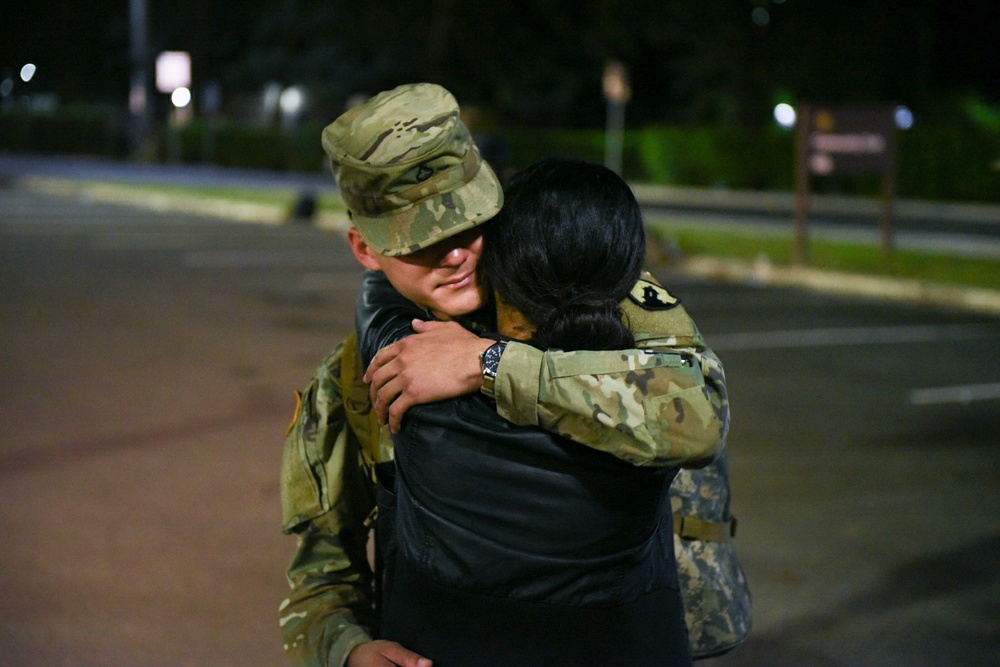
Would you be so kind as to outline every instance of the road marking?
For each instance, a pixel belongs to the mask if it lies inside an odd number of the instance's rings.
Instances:
[[[956,324],[952,325],[930,325],[810,329],[712,335],[708,337],[709,345],[716,351],[744,351],[789,348],[859,345],[939,342],[1000,337],[1000,328],[992,324]]]
[[[181,250],[204,245],[207,234],[203,232],[165,231],[119,231],[115,232],[105,232],[91,237],[91,247],[96,250],[113,251]]]
[[[232,250],[210,251],[192,251],[184,254],[184,263],[188,268],[205,269],[217,268],[226,269],[259,268],[305,268],[328,267],[335,262],[336,258],[330,250],[322,249],[320,250],[249,251]]]
[[[991,400],[1000,398],[1000,383],[988,383],[982,384],[920,389],[912,390],[909,395],[909,404],[914,405],[927,405],[949,403],[956,403],[967,404],[977,400]]]

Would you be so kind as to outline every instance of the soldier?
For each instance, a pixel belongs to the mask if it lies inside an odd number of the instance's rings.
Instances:
[[[482,239],[472,231],[498,212],[503,198],[495,177],[479,156],[460,121],[453,97],[438,86],[420,84],[392,90],[345,114],[324,131],[324,141],[355,226],[348,238],[359,261],[382,272],[366,274],[361,302],[389,277],[408,299],[391,313],[404,319],[405,327],[381,319],[365,323],[406,335],[411,317],[463,318],[472,327],[484,297],[474,274]],[[283,529],[299,536],[299,548],[287,572],[293,591],[282,607],[281,623],[287,651],[294,664],[345,664],[349,654],[353,665],[374,653],[396,664],[416,664],[417,656],[387,642],[372,641],[377,625],[365,543],[375,502],[372,476],[391,468],[392,442],[380,436],[361,378],[364,368],[360,356],[371,357],[375,350],[359,352],[353,335],[324,361],[305,393],[287,437],[282,467]],[[691,365],[681,369],[659,365],[651,351],[630,350],[623,353],[577,353],[568,365],[553,367],[551,355],[519,343],[508,344],[494,378],[499,412],[553,430],[562,423],[572,438],[636,464],[660,465],[709,460],[721,445],[728,423],[724,378],[719,365],[679,306],[674,312],[685,325],[676,335],[643,337],[651,349],[688,353]],[[493,342],[471,335],[462,343],[454,343],[452,359],[479,364],[478,354]],[[481,367],[469,382],[484,384]],[[677,422],[680,409],[689,417]]]

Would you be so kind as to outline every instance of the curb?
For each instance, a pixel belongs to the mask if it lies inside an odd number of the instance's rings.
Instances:
[[[790,192],[764,192],[639,184],[631,184],[636,197],[643,205],[664,206],[718,211],[747,210],[765,214],[794,215],[795,194]],[[896,219],[920,219],[929,218],[962,220],[966,223],[989,226],[1000,226],[1000,205],[972,203],[946,203],[920,200],[896,199],[892,205]],[[884,209],[884,202],[877,198],[811,193],[809,199],[810,214],[841,215],[879,219]]]
[[[680,260],[671,266],[685,275],[735,283],[765,286],[798,287],[824,293],[856,296],[904,302],[937,307],[953,308],[1000,316],[1000,291],[987,289],[921,281],[835,272],[805,267],[778,267],[765,260],[751,262],[727,260],[705,256],[695,256]]]
[[[15,187],[32,192],[63,197],[76,197],[108,204],[116,204],[158,211],[168,211],[210,216],[229,220],[274,226],[289,224],[287,207],[276,204],[237,202],[230,199],[194,198],[181,194],[137,192],[133,188],[106,183],[42,177],[28,177],[19,180]],[[346,213],[328,212],[319,212],[315,216],[312,224],[318,228],[345,233],[350,224]]]

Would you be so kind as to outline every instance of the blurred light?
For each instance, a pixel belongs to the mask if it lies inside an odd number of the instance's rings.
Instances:
[[[14,85],[14,80],[9,77],[3,79],[0,83],[0,97],[6,97],[12,93]]]
[[[370,98],[366,95],[361,93],[355,93],[349,97],[345,105],[345,110],[349,110],[354,108],[366,102]]]
[[[751,18],[753,23],[759,27],[766,27],[769,23],[770,19],[769,12],[765,9],[761,7],[757,7],[752,11]]]
[[[302,109],[304,102],[304,96],[301,88],[295,86],[284,89],[280,94],[278,103],[282,112],[287,115],[295,115]]]
[[[186,107],[191,101],[191,93],[189,89],[185,87],[179,87],[172,92],[171,97],[171,101],[174,106],[178,108]]]
[[[279,100],[281,92],[281,85],[275,82],[271,82],[266,84],[263,90],[261,104],[261,108],[262,116],[265,120],[272,119],[278,109]]]
[[[44,93],[40,94],[36,93],[31,95],[29,106],[33,111],[42,112],[54,112],[58,106],[58,96],[53,93]]]
[[[782,127],[788,129],[794,126],[797,118],[797,114],[792,106],[786,103],[780,103],[774,107],[773,115],[777,123]]]
[[[826,153],[814,153],[809,159],[810,172],[823,176],[831,174],[833,172],[835,165],[832,157]]]
[[[26,83],[30,81],[33,77],[36,71],[36,66],[31,63],[27,63],[21,68],[20,73],[21,80]]]
[[[622,105],[627,104],[631,98],[632,92],[629,80],[629,74],[625,65],[620,62],[612,60],[606,63],[602,78],[602,85],[604,94],[606,99],[613,104]]]
[[[895,123],[898,129],[903,130],[907,130],[912,128],[914,122],[914,118],[912,113],[908,107],[902,105],[897,107],[896,108],[894,114]]]
[[[202,88],[200,98],[202,111],[207,114],[216,114],[222,109],[222,89],[218,81],[213,80],[206,83]]]
[[[178,88],[191,86],[191,58],[189,53],[178,51],[164,51],[157,56],[155,64],[155,77],[157,90],[163,93],[172,93]]]
[[[131,114],[135,116],[141,115],[145,111],[147,101],[145,85],[140,84],[131,86],[129,94],[129,109]]]

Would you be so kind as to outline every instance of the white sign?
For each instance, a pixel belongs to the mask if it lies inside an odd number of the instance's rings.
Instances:
[[[156,59],[156,84],[157,90],[163,93],[171,94],[179,88],[191,88],[191,57],[188,52],[176,51],[166,51],[160,53]]]

